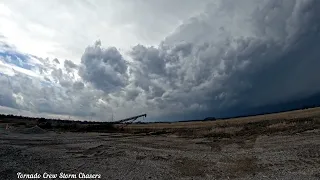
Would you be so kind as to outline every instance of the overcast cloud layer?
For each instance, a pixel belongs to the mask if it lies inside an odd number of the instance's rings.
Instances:
[[[110,120],[112,112],[117,119],[143,113],[150,115],[149,120],[164,120],[168,117],[174,117],[178,120],[185,118],[198,117],[198,114],[210,114],[233,113],[240,108],[252,108],[272,104],[281,103],[308,97],[320,92],[319,58],[320,54],[320,1],[314,0],[217,0],[197,2],[198,1],[140,1],[136,3],[125,1],[93,1],[89,4],[85,1],[66,2],[54,1],[45,4],[41,1],[30,1],[40,6],[55,6],[49,13],[39,17],[40,9],[36,7],[26,10],[19,1],[10,1],[0,4],[0,24],[8,25],[0,28],[0,105],[3,112],[48,116],[52,115],[87,119],[91,117],[98,120]],[[59,16],[64,20],[71,19],[61,26]]]

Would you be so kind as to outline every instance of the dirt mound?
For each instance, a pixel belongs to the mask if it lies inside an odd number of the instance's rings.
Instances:
[[[41,134],[46,133],[46,130],[43,129],[36,125],[36,126],[30,128],[24,129],[22,133],[29,134]]]

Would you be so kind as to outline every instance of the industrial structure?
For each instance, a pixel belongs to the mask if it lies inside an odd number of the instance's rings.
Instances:
[[[112,122],[115,123],[131,123],[138,119],[138,118],[143,117],[143,118],[147,117],[147,114],[143,114],[141,115],[140,115],[128,118],[116,121]]]

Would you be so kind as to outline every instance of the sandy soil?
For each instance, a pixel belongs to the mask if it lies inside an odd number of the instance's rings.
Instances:
[[[54,174],[64,173],[75,174],[82,172],[86,174],[101,174],[101,179],[164,179],[168,180],[173,179],[288,179],[320,179],[320,129],[309,130],[297,133],[278,133],[267,135],[251,135],[232,138],[225,138],[209,137],[203,138],[179,137],[172,134],[160,135],[145,135],[94,133],[73,133],[41,132],[37,131],[25,133],[5,130],[4,127],[0,127],[0,180],[7,180],[17,179],[17,173],[37,173],[42,174],[46,172]]]

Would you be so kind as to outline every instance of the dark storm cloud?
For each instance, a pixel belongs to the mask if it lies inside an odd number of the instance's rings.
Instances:
[[[237,100],[239,105],[246,106],[259,106],[268,104],[285,102],[309,96],[320,91],[319,76],[315,67],[319,67],[320,63],[317,59],[319,44],[320,17],[318,11],[320,7],[319,1],[309,1],[303,3],[299,1],[283,1],[279,3],[278,1],[269,1],[262,11],[255,11],[253,16],[257,18],[256,25],[258,33],[256,34],[267,39],[246,39],[242,41],[243,45],[239,47],[240,51],[235,51],[236,54],[232,54],[230,59],[234,59],[233,64],[237,62],[247,62],[247,66],[244,69],[236,68],[225,81],[227,89],[223,91],[233,95],[233,100]],[[232,88],[233,91],[227,90]]]
[[[168,37],[157,47],[148,47],[141,45],[134,46],[129,54],[133,61],[129,65],[129,79],[127,84],[122,84],[124,93],[115,94],[117,104],[125,103],[123,99],[136,101],[136,103],[146,105],[149,110],[160,115],[189,113],[209,112],[213,113],[226,112],[232,113],[236,109],[247,107],[248,108],[293,100],[309,96],[320,91],[319,76],[317,70],[319,63],[316,58],[320,55],[316,50],[319,46],[319,17],[316,10],[320,9],[318,0],[305,2],[284,0],[280,1],[259,1],[262,3],[247,11],[242,11],[243,5],[238,6],[239,2],[229,1],[224,1],[218,6],[210,6],[205,13],[191,19],[178,28],[175,33]],[[91,53],[85,52],[82,63],[98,72],[104,65],[103,57],[96,58],[96,54],[103,54],[99,44],[91,49]],[[109,80],[111,76],[104,71],[91,76],[93,85],[107,92],[111,91],[105,88],[116,82]],[[123,59],[116,52],[112,59]],[[253,1],[247,0],[240,3],[249,4]],[[229,15],[221,21],[222,15]],[[89,65],[87,59],[93,60]],[[107,81],[101,81],[103,76]],[[235,25],[240,27],[235,30]],[[313,84],[313,88],[309,87]]]
[[[160,75],[164,75],[165,71],[165,63],[163,55],[159,49],[152,47],[147,48],[147,47],[140,45],[136,45],[138,46],[133,47],[131,54],[132,58],[137,62],[142,71],[147,72],[149,72],[146,74],[153,74]]]
[[[78,67],[77,65],[70,60],[65,60],[64,63],[64,67],[67,69],[74,69]]]
[[[177,119],[184,118],[200,117],[199,114],[222,114],[226,115],[239,113],[243,109],[281,103],[308,97],[320,92],[319,55],[320,41],[320,1],[314,0],[244,0],[240,1],[224,0],[207,6],[206,10],[201,14],[195,16],[184,22],[170,35],[155,47],[139,45],[133,47],[126,58],[114,47],[103,48],[99,40],[92,46],[87,47],[82,57],[79,67],[71,61],[64,61],[64,68],[60,69],[51,65],[47,59],[40,60],[45,64],[42,74],[51,75],[47,82],[61,84],[57,87],[44,87],[36,86],[32,89],[30,85],[37,85],[32,80],[14,76],[15,83],[14,88],[16,92],[22,94],[24,99],[23,106],[29,107],[29,101],[40,111],[53,113],[72,114],[88,116],[92,113],[99,114],[99,110],[112,109],[117,113],[126,116],[133,113],[146,112],[153,117],[173,117]],[[11,98],[0,101],[0,103],[14,106],[15,98],[0,89],[1,93]],[[71,72],[77,72],[81,78],[76,80]]]
[[[81,59],[81,65],[79,71],[79,75],[87,82],[91,83],[98,89],[100,89],[106,92],[111,92],[122,88],[126,85],[127,81],[126,73],[127,69],[127,65],[125,61],[122,56],[116,48],[112,47],[105,49],[101,48],[101,41],[97,41],[94,46],[87,47]]]
[[[318,12],[320,8],[320,1],[292,1],[287,0],[277,1],[261,1],[261,7],[251,10],[249,17],[242,18],[251,20],[249,24],[246,20],[243,26],[250,26],[250,32],[235,31],[228,23],[237,15],[241,15],[241,5],[237,6],[238,2],[225,1],[218,7],[232,18],[221,19],[225,21],[220,23],[215,17],[217,9],[208,9],[205,15],[193,18],[177,29],[176,33],[170,36],[157,48],[152,47],[148,48],[141,45],[134,47],[131,54],[132,58],[139,66],[133,74],[136,78],[136,85],[144,89],[150,99],[157,99],[157,106],[167,106],[171,103],[176,103],[188,111],[194,107],[202,106],[206,109],[214,112],[241,107],[252,107],[279,103],[307,97],[320,91],[320,78],[318,70],[320,63],[317,59],[319,55],[319,32],[320,16]],[[158,79],[157,87],[168,87],[169,93],[162,94],[166,91],[154,91],[150,90]],[[243,1],[244,5],[252,1]],[[145,80],[139,77],[150,77]],[[151,76],[153,74],[162,76]],[[155,97],[160,97],[160,101]],[[161,78],[165,80],[160,82]]]

